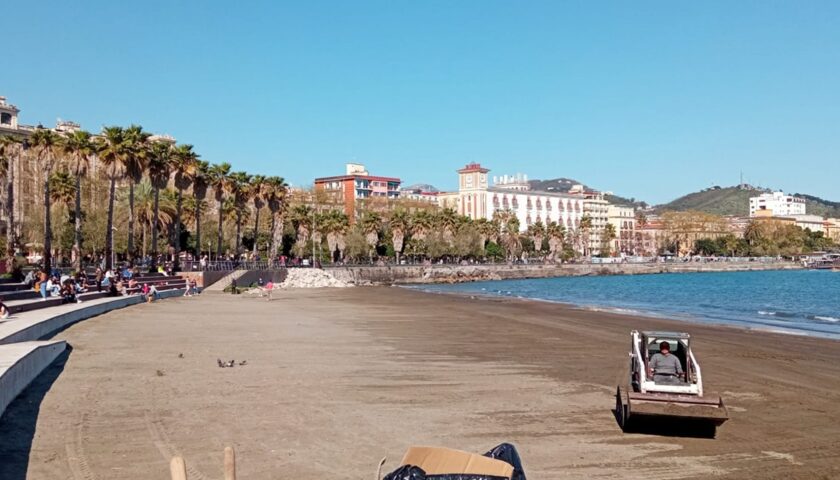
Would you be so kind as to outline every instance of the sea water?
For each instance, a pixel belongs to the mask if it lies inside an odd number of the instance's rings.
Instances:
[[[722,272],[570,277],[539,279],[491,281],[445,285],[425,285],[417,288],[434,292],[450,292],[523,298],[571,304],[583,308],[660,317],[691,322],[734,325],[749,328],[840,339],[840,272],[799,270],[775,271]]]

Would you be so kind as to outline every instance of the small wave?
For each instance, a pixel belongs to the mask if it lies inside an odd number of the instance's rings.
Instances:
[[[771,311],[759,310],[757,313],[760,315],[768,316],[772,316],[786,318],[791,318],[796,317],[796,315],[788,312],[780,311]]]
[[[760,315],[771,316],[775,316],[777,312],[759,310],[757,313]]]
[[[840,323],[840,318],[839,318],[828,316],[813,315],[808,317],[810,319],[824,322],[833,323]]]

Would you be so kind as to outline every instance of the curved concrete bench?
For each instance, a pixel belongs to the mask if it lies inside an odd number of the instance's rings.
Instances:
[[[62,340],[55,341],[43,341],[25,342],[0,346],[0,417],[8,405],[48,366],[66,349],[66,342]]]
[[[106,297],[87,301],[80,304],[71,304],[59,305],[27,312],[18,317],[14,316],[0,324],[0,345],[42,339],[50,334],[76,322],[116,309],[144,302],[144,298],[140,295],[123,297]],[[184,289],[173,289],[159,292],[160,298],[167,298],[184,294]]]

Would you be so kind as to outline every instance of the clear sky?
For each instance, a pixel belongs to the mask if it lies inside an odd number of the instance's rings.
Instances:
[[[454,189],[457,168],[468,162],[482,162],[496,174],[523,172],[531,178],[572,177],[597,188],[657,203],[715,184],[735,185],[741,170],[751,183],[840,200],[840,1],[567,2],[563,1],[278,1],[148,0],[140,1],[3,1],[0,93],[22,109],[22,123],[53,125],[57,117],[76,121],[94,132],[103,125],[135,123],[193,145],[208,162],[230,161],[237,170],[282,176],[295,185],[311,184],[313,177],[340,174],[348,161],[364,162],[372,173]]]

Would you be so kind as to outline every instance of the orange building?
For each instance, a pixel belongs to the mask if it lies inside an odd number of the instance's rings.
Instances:
[[[357,164],[346,164],[346,175],[316,178],[314,182],[315,189],[333,194],[337,201],[343,204],[345,213],[351,221],[355,218],[357,203],[366,199],[379,199],[386,200],[399,198],[400,193],[399,189],[401,181],[399,178],[370,175],[363,165]]]

